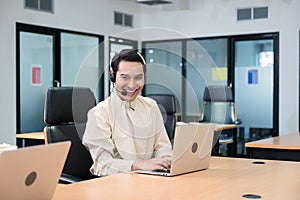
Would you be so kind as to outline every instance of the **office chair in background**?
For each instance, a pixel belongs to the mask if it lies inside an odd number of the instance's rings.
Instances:
[[[200,118],[199,122],[207,122],[221,124],[235,124],[237,125],[241,123],[241,121],[237,119],[236,110],[232,92],[232,88],[228,86],[213,85],[211,86],[207,86],[204,91],[203,100],[200,110]],[[229,150],[228,155],[232,155],[236,154],[232,145],[236,145],[234,139],[237,133],[237,128],[225,130],[216,131],[214,141],[218,141],[215,147],[215,151],[214,149],[212,154],[219,155],[219,145],[225,144],[230,148],[226,148]]]
[[[168,134],[168,136],[171,142],[173,142],[175,131],[177,119],[175,114],[176,112],[176,98],[174,95],[168,94],[148,94],[147,97],[154,99],[157,103],[161,112],[164,122],[165,127]]]
[[[71,141],[71,147],[60,178],[60,183],[71,183],[94,178],[96,177],[91,174],[89,170],[93,162],[89,152],[83,145],[81,140],[84,132],[87,119],[87,112],[96,105],[95,96],[89,88],[79,87],[52,87],[47,90],[45,101],[44,120],[47,125],[44,131],[46,135],[46,143],[52,143],[64,141]]]

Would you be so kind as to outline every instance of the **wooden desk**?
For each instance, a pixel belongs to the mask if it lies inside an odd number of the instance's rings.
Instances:
[[[46,143],[44,132],[32,132],[30,133],[22,133],[16,134],[16,138],[19,139],[23,140],[22,141],[22,147],[25,147],[26,146],[25,141],[26,143],[26,139],[35,140],[42,140]]]
[[[233,129],[237,129],[238,127],[238,125],[234,124],[217,124],[215,131],[219,131]]]
[[[248,156],[251,158],[255,158],[270,159],[281,160],[296,161],[300,161],[300,133],[298,132],[286,135],[279,136],[251,142],[246,143],[245,145],[247,152]]]
[[[256,194],[267,200],[271,199],[273,200],[292,199],[290,200],[300,199],[300,163],[296,162],[278,161],[265,160],[265,164],[253,164],[254,160],[248,159],[217,157],[212,157],[211,164],[208,170],[201,171],[173,177],[164,177],[131,173],[124,173],[76,183],[68,185],[61,185],[59,184],[54,195],[53,200],[83,199],[85,200],[98,199],[121,200],[119,199],[146,200],[161,200],[178,199],[193,200],[197,199],[206,200],[229,200],[248,199],[241,197],[246,194]]]

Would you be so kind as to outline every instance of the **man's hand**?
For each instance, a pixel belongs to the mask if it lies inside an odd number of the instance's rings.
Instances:
[[[141,160],[135,161],[132,165],[131,169],[134,170],[151,170],[149,171],[155,170],[159,170],[166,171],[170,170],[171,164],[171,157],[169,156],[165,156],[158,158],[154,158],[147,160]]]

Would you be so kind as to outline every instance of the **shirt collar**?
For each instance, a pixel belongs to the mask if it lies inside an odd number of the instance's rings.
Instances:
[[[121,107],[121,105],[125,105],[125,107],[134,111],[135,110],[138,97],[138,95],[136,99],[130,102],[122,100],[119,96],[115,90],[114,90],[112,94],[112,97],[116,103],[118,103]]]

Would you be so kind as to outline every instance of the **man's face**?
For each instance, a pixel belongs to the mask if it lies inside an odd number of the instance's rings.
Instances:
[[[115,83],[115,87],[120,91],[117,91],[118,96],[123,100],[125,101],[129,101],[129,102],[134,100],[144,87],[144,76],[143,65],[139,62],[120,61],[119,65],[119,69],[117,72],[116,80]],[[122,90],[126,90],[127,94],[126,96],[121,94]]]

